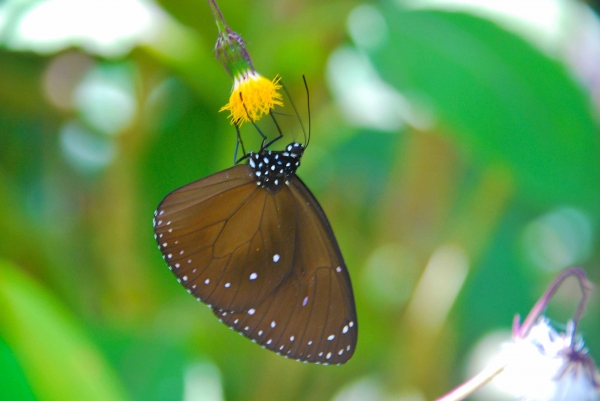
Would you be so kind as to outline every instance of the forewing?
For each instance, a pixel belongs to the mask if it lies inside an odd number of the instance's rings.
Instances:
[[[292,214],[295,221],[295,238],[289,244],[294,256],[290,273],[276,291],[255,307],[240,314],[225,310],[213,309],[214,313],[226,324],[267,348],[287,357],[302,361],[332,364],[345,363],[353,355],[357,339],[357,321],[350,279],[340,251],[328,221],[317,201],[303,183],[295,176],[272,197],[276,199],[291,196],[294,203],[278,202],[286,206],[279,212]]]
[[[155,232],[160,249],[170,268],[185,288],[200,300],[216,308],[231,311],[246,311],[269,296],[289,273],[291,266],[290,250],[283,249],[282,243],[295,231],[294,219],[279,215],[273,199],[266,189],[257,186],[250,167],[246,165],[239,165],[202,179],[172,192],[163,199],[156,212],[155,222]],[[273,249],[280,253],[274,258]]]

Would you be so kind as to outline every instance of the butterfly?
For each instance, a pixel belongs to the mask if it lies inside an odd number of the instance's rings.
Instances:
[[[247,153],[243,158],[246,162],[186,185],[168,194],[159,204],[153,221],[156,240],[165,260],[179,282],[195,297],[208,305],[219,320],[256,343],[283,356],[307,363],[342,364],[348,361],[355,351],[358,329],[354,298],[350,277],[329,221],[318,202],[296,173],[306,146],[297,142],[290,143],[281,151],[271,151],[263,139],[260,151]]]

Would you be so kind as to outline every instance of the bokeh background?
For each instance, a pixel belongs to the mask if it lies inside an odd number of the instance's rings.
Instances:
[[[348,0],[219,0],[228,24],[245,38],[256,69],[268,78],[280,74],[305,119],[304,73],[311,93],[312,139],[299,174],[319,200],[331,221],[352,277],[360,324],[359,343],[352,361],[341,367],[305,365],[278,357],[230,331],[176,282],[155,246],[151,221],[156,204],[171,190],[232,165],[236,133],[219,108],[227,102],[232,83],[212,53],[217,31],[205,0],[47,0],[5,0],[0,3],[0,400],[173,400],[198,401],[241,400],[428,400],[438,397],[478,370],[509,336],[513,315],[525,315],[559,270],[577,263],[599,284],[600,172],[600,23],[591,5],[576,1],[414,0],[367,2]],[[580,297],[576,284],[566,282],[547,312],[562,331]],[[593,355],[600,359],[600,311],[597,295],[593,297],[580,328]],[[511,399],[489,386],[473,400]],[[244,126],[248,147],[256,151],[256,132]]]

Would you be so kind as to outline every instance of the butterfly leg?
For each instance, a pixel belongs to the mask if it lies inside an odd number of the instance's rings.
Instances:
[[[240,98],[248,119],[253,125],[257,131],[261,136],[263,138],[261,146],[261,149],[264,149],[265,147],[264,145],[267,139],[267,138],[262,132],[251,117],[250,116],[243,100],[243,97],[241,92],[240,94]]]
[[[247,157],[247,154],[244,147],[240,132],[239,127],[236,123],[235,125],[236,133],[237,140],[236,138],[236,146],[234,154],[234,164],[237,164],[242,161]],[[241,143],[242,151],[244,155],[244,156],[238,160],[237,158],[238,150]]]
[[[265,146],[263,142],[263,149],[267,148],[274,143],[283,137],[283,134],[281,129],[275,117],[271,111],[269,114],[271,117],[276,127],[279,134],[278,136],[270,141],[269,141]]]

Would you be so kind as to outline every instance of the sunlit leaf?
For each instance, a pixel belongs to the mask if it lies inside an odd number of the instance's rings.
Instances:
[[[487,21],[464,14],[429,11],[406,12],[396,7],[389,7],[383,14],[389,30],[388,41],[372,54],[372,59],[385,80],[406,93],[419,94],[430,101],[439,120],[457,139],[460,147],[478,163],[501,162],[509,165],[513,172],[521,195],[545,206],[557,202],[572,203],[597,210],[600,200],[600,167],[598,163],[598,133],[592,117],[590,101],[562,64],[545,56],[521,39]]]

